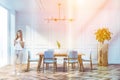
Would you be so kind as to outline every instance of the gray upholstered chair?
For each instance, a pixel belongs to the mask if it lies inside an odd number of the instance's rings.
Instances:
[[[72,68],[76,68],[75,67],[76,62],[78,65],[78,52],[76,51],[70,51],[68,55],[68,58],[64,58],[64,63],[63,61],[64,68],[64,72],[67,64],[68,64],[68,71],[69,69],[69,64],[72,64]],[[74,66],[73,67],[73,65],[74,65]]]
[[[90,67],[92,71],[92,51],[90,51],[89,56],[83,55],[82,58],[83,64],[85,62],[89,62],[90,63]]]
[[[28,55],[27,64],[27,71],[29,71],[30,66],[30,62],[38,62],[39,60],[39,58],[35,58],[31,57],[32,55],[30,51],[28,51]]]
[[[54,56],[54,51],[52,50],[48,50],[44,52],[43,65],[43,73],[44,71],[44,64],[53,64],[54,69],[53,67],[54,70],[53,71],[54,73],[56,69],[57,71],[57,60]]]

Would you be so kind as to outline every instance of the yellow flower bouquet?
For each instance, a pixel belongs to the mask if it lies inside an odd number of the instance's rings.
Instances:
[[[96,31],[98,32],[95,32],[96,38],[97,41],[98,39],[98,42],[104,43],[105,40],[110,40],[111,38],[111,33],[108,28],[101,28]]]

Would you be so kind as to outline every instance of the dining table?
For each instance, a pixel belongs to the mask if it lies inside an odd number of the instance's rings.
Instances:
[[[44,53],[42,52],[36,54],[40,57],[39,58],[37,67],[37,71],[40,71],[41,65],[44,57]],[[82,60],[82,55],[85,55],[81,53],[78,53],[78,62],[80,67],[79,68],[80,71],[84,71],[83,61]],[[68,54],[66,53],[54,53],[54,57],[68,57]]]

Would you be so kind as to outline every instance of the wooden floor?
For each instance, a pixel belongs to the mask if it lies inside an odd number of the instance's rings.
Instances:
[[[45,70],[44,74],[43,71],[38,72],[36,71],[36,67],[37,63],[36,65],[34,64],[33,63],[29,72],[25,72],[26,66],[27,65],[23,65],[23,72],[21,72],[18,76],[17,74],[13,74],[14,69],[13,66],[7,66],[0,68],[0,80],[120,80],[120,65],[110,65],[107,67],[98,67],[97,65],[93,65],[93,69],[91,72],[89,65],[85,65],[85,71],[83,72],[79,72],[78,69],[73,70],[71,69],[68,71],[63,72],[63,68],[62,65],[58,65],[57,73],[56,71],[54,74],[51,68],[53,66],[50,66],[50,68],[46,70]],[[42,68],[41,69],[42,71]]]

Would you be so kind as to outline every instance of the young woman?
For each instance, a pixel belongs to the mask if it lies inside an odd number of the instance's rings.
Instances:
[[[23,39],[22,30],[18,30],[16,34],[15,41],[14,39],[15,52],[15,61],[14,59],[15,63],[14,61],[15,65],[15,74],[17,70],[16,68],[17,62],[18,61],[19,62],[18,65],[19,65],[18,70],[20,73],[22,69],[22,65],[23,53],[24,44]]]

